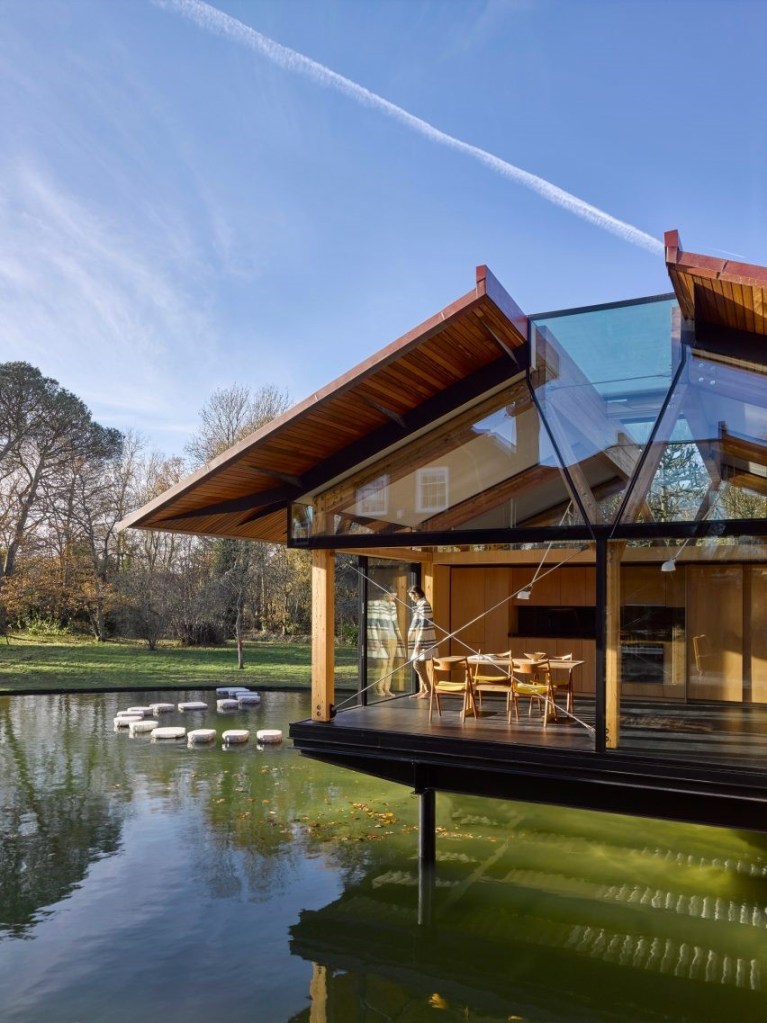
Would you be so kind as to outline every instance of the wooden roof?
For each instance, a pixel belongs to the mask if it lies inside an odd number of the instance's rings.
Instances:
[[[524,368],[528,320],[486,267],[479,266],[474,289],[419,326],[231,448],[123,520],[119,526],[285,542],[287,537],[287,509],[290,503],[315,491],[384,449],[404,441],[436,419],[480,396],[497,382]]]
[[[666,261],[669,275],[684,317],[702,326],[717,327],[759,336],[767,336],[767,268],[709,256],[687,253],[682,250],[678,231],[674,230],[665,233]]]

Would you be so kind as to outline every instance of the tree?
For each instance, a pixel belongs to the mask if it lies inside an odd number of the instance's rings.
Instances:
[[[150,649],[154,650],[160,639],[167,635],[177,614],[178,594],[178,566],[185,562],[180,552],[194,544],[193,538],[180,536],[171,532],[154,530],[132,532],[125,542],[119,557],[120,570],[117,582],[122,599],[120,614],[122,625],[129,633],[146,641]],[[154,452],[135,468],[135,477],[137,484],[132,503],[139,505],[146,503],[178,481],[183,474],[183,464],[180,458],[165,459]]]
[[[274,419],[288,408],[289,400],[287,393],[271,385],[265,385],[253,391],[246,386],[234,383],[231,387],[217,389],[200,412],[200,426],[197,433],[186,446],[187,454],[195,467],[209,462],[225,450]]]
[[[186,450],[195,465],[209,462],[219,454],[273,419],[288,407],[288,395],[272,385],[265,385],[253,391],[245,385],[235,384],[230,387],[217,389],[200,412],[200,429],[188,444]],[[213,554],[226,593],[233,624],[237,648],[238,668],[244,668],[244,649],[243,645],[245,614],[249,596],[255,585],[255,566],[258,560],[255,542],[228,539],[216,541]]]
[[[0,561],[0,588],[13,575],[20,552],[31,536],[43,534],[49,526],[47,514],[63,500],[79,463],[101,464],[118,455],[123,438],[117,430],[105,428],[94,422],[88,409],[80,399],[26,362],[0,363],[0,543],[2,550]]]

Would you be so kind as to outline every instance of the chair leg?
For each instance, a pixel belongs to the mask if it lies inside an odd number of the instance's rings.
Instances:
[[[434,685],[432,685],[430,689],[429,714],[429,721],[431,724],[432,719],[434,702],[436,699],[436,703],[439,717],[441,718],[442,715],[439,694]]]

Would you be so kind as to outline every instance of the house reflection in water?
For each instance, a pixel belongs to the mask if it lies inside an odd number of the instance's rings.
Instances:
[[[413,893],[417,880],[415,861],[382,863],[348,885],[338,900],[320,910],[305,910],[291,932],[291,951],[313,963],[310,1008],[293,1019],[318,1023],[429,1018],[431,1010],[443,1009],[450,1018],[504,1022],[513,1019],[686,1021],[691,1019],[761,1021],[764,1016],[763,985],[767,963],[762,906],[765,838],[652,821],[641,827],[629,817],[612,817],[609,830],[600,816],[512,804],[462,801],[453,801],[452,823],[442,841],[434,925],[426,930],[417,923]]]
[[[673,293],[626,302],[526,317],[484,266],[468,294],[124,520],[127,526],[266,540],[310,550],[313,558],[313,718],[292,725],[293,742],[308,756],[401,782],[424,794],[422,827],[433,828],[433,792],[453,791],[767,830],[765,785],[767,774],[767,409],[767,269],[683,252],[676,231],[666,235],[666,260]],[[412,669],[395,656],[389,698],[365,628],[360,629],[360,686],[351,706],[336,707],[334,687],[334,552],[357,555],[364,613],[387,590],[396,594],[398,631],[408,633],[408,587],[419,584],[433,605],[442,655],[502,654],[539,665],[545,653],[554,671],[537,676],[545,718],[531,698],[514,700],[518,719],[494,693],[484,696],[480,712],[461,723],[456,700],[430,721],[426,702],[403,699],[412,685]]]

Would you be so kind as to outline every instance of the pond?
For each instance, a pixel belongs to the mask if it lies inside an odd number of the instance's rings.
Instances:
[[[216,713],[214,692],[1,697],[0,702],[0,1000],[2,1023],[94,1023],[231,1021],[245,1023],[401,1020],[472,1020],[621,1021],[764,1020],[767,1009],[767,842],[761,835],[439,794],[436,880],[431,924],[418,925],[417,799],[404,789],[299,757],[287,740],[287,722],[309,716],[309,695],[266,692],[259,706],[224,717]],[[183,742],[158,743],[112,729],[115,712],[136,702],[206,700],[206,715],[167,714],[161,723],[251,729],[251,741],[243,747],[189,747]],[[254,740],[257,728],[283,728],[287,742],[261,748]]]

